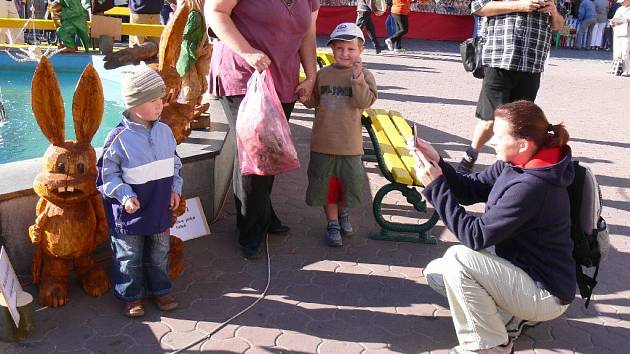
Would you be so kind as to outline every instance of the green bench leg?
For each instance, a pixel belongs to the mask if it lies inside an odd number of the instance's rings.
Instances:
[[[437,239],[427,233],[437,222],[439,217],[435,211],[426,222],[418,225],[390,222],[384,219],[382,212],[382,201],[387,194],[393,191],[400,191],[406,198],[407,202],[413,206],[415,210],[421,213],[427,211],[426,203],[416,189],[400,184],[394,183],[390,183],[378,190],[374,198],[373,206],[373,210],[376,221],[383,229],[379,232],[370,234],[370,239],[421,243],[428,244],[437,244]],[[409,233],[412,235],[399,234],[401,233]]]

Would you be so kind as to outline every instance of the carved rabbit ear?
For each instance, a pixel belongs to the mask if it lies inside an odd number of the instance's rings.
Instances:
[[[104,98],[102,84],[98,74],[90,63],[83,72],[74,93],[72,108],[74,124],[77,141],[81,143],[90,143],[101,123],[104,110]]]
[[[182,40],[184,31],[191,9],[188,1],[184,1],[177,9],[173,15],[173,20],[168,23],[163,32],[161,37],[158,56],[159,60],[159,72],[163,73],[165,69],[171,66],[174,68],[179,57]]]
[[[65,114],[63,100],[57,79],[51,64],[45,56],[43,56],[36,68],[32,81],[31,97],[32,99],[32,108],[34,115],[41,130],[48,140],[54,145],[59,145],[63,143],[65,138],[65,127],[64,120]]]

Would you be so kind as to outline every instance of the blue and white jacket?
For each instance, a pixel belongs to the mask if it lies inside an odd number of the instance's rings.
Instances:
[[[150,129],[128,120],[128,114],[125,110],[122,122],[108,134],[103,149],[103,153],[97,164],[97,187],[103,196],[105,211],[111,231],[121,235],[150,235],[160,233],[171,227],[172,212],[170,208],[170,197],[172,191],[181,195],[183,182],[179,174],[182,164],[176,153],[176,142],[171,130],[166,124],[156,121]],[[124,204],[130,197],[137,197],[140,203],[140,209],[131,215],[124,210]]]

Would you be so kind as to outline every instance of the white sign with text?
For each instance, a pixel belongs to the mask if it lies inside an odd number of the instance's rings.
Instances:
[[[171,234],[185,241],[210,234],[210,229],[207,222],[199,196],[186,200],[186,212],[178,218],[174,226],[170,230]]]
[[[17,294],[22,291],[22,288],[12,266],[4,247],[3,245],[0,251],[0,290],[10,313],[15,323],[16,327],[19,327],[20,316],[17,307]]]

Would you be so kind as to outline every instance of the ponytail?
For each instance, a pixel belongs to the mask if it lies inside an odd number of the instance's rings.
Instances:
[[[556,146],[561,147],[567,144],[570,138],[569,134],[565,127],[563,123],[554,125],[549,123],[549,135],[545,146]]]
[[[509,123],[512,136],[533,141],[537,147],[561,147],[567,144],[569,140],[569,134],[565,127],[562,123],[554,125],[550,124],[541,108],[532,102],[524,100],[520,100],[502,105],[495,110],[495,117],[503,119]]]

